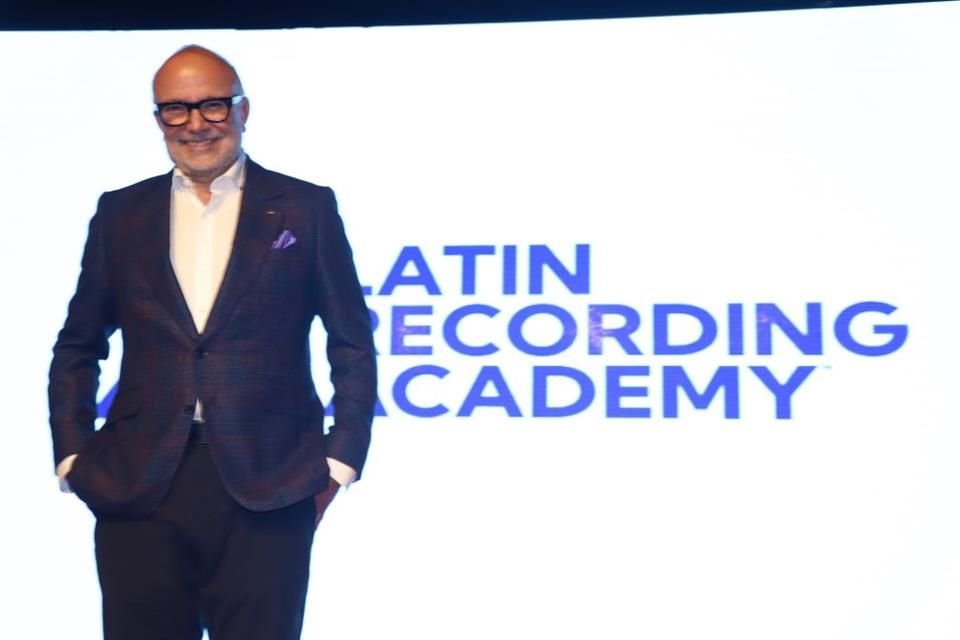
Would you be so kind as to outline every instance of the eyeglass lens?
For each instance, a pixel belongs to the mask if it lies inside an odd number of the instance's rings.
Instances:
[[[196,106],[203,118],[209,122],[222,122],[228,117],[230,109],[229,103],[223,100],[208,100],[202,102]],[[171,125],[180,125],[186,123],[189,119],[191,106],[185,104],[178,103],[165,105],[160,110],[160,116],[164,123]]]

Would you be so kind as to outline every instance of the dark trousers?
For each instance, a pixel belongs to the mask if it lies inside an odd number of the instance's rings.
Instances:
[[[103,598],[104,640],[199,640],[205,627],[211,640],[295,640],[300,638],[308,579],[311,546],[314,534],[315,507],[312,498],[271,512],[252,512],[241,507],[227,494],[218,476],[206,444],[191,439],[170,491],[156,512],[144,518],[100,517],[95,528],[96,557]]]

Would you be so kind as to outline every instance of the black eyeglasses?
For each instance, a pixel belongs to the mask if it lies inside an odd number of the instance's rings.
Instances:
[[[156,103],[156,112],[162,122],[169,126],[182,126],[189,121],[191,111],[197,109],[206,122],[217,123],[225,121],[229,116],[232,106],[237,104],[245,98],[242,94],[234,96],[209,98],[202,101],[193,103],[177,101]]]

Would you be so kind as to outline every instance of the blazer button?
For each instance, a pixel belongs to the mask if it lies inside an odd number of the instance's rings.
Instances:
[[[201,359],[206,357],[209,353],[207,351],[200,348],[199,348],[195,350],[196,357]]]

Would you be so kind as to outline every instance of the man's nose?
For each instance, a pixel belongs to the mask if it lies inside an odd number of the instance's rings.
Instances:
[[[202,116],[198,108],[194,108],[189,111],[188,118],[186,125],[187,130],[192,131],[203,131],[207,126],[207,121]]]

